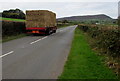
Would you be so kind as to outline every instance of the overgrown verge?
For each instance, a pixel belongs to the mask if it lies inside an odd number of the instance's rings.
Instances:
[[[109,68],[112,68],[117,75],[119,74],[120,70],[120,64],[119,66],[120,60],[119,61],[120,57],[120,39],[119,34],[120,36],[120,31],[118,27],[117,26],[97,25],[79,25],[78,27],[83,31],[87,33],[90,37],[94,39],[94,41],[95,42],[91,43],[91,47],[94,48],[92,49],[100,53],[100,55],[104,55],[106,57],[105,62],[107,66],[108,64]]]
[[[12,40],[20,38],[27,36],[26,34],[17,34],[19,35],[7,36],[2,39],[2,42],[6,42]],[[0,42],[1,42],[1,41],[0,40]]]
[[[88,41],[87,43],[87,38],[79,28],[76,28],[73,41],[72,44],[71,50],[69,55],[68,58],[68,59],[65,65],[64,70],[60,77],[59,76],[59,80],[58,81],[60,80],[61,81],[63,80],[64,81],[63,79],[67,79],[69,81],[69,79],[87,79],[89,81],[90,79],[94,79],[99,81],[103,81],[103,79],[117,79],[117,77],[109,68],[104,65],[104,63],[102,63],[102,60],[103,58],[97,55],[90,47]]]

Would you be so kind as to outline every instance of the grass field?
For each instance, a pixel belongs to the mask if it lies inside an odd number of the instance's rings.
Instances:
[[[82,31],[81,31],[77,28],[76,28],[73,41],[72,44],[71,50],[69,55],[68,58],[68,59],[64,67],[64,70],[62,74],[61,75],[60,77],[59,75],[59,79],[117,79],[117,76],[111,71],[113,70],[111,70],[102,63],[102,59],[104,59],[104,58],[99,56],[93,51],[92,50],[89,45],[87,40],[86,39],[86,38]]]
[[[24,22],[25,22],[25,20],[19,19],[7,18],[0,17],[0,20],[12,21]]]

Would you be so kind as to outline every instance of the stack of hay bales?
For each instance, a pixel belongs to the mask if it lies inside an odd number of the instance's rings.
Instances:
[[[46,10],[27,10],[26,13],[26,27],[52,27],[56,26],[56,14],[50,11]]]

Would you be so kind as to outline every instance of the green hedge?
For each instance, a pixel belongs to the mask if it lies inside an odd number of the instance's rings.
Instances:
[[[17,35],[23,33],[25,33],[25,22],[20,22],[6,21],[2,21],[2,37],[8,36]]]
[[[78,25],[79,28],[85,32],[87,32],[91,37],[96,39],[97,40],[97,44],[96,44],[99,49],[104,49],[104,52],[107,54],[109,54],[114,57],[120,56],[120,29],[119,31],[118,27],[113,27],[101,25]]]

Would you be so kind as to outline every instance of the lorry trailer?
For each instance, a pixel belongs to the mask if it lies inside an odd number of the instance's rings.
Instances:
[[[27,10],[26,13],[26,32],[29,34],[44,34],[48,35],[52,33],[55,33],[57,29],[56,22],[56,14],[50,11],[46,10]]]

